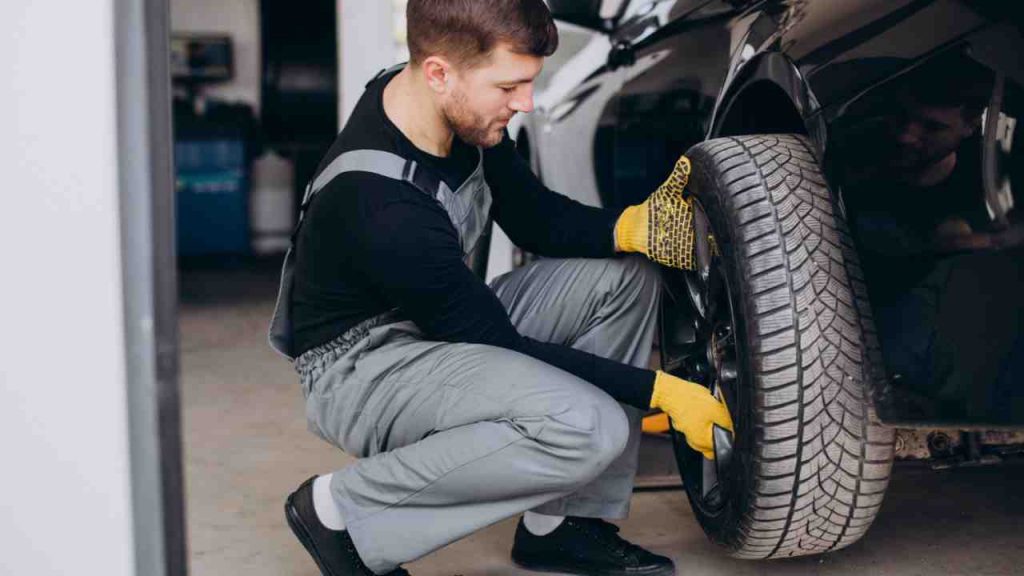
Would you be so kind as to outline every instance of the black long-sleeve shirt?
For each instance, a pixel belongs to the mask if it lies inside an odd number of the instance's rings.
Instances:
[[[427,337],[439,341],[488,344],[514,350],[563,369],[597,386],[619,400],[646,409],[653,389],[653,373],[560,345],[541,342],[521,336],[511,323],[505,308],[486,284],[465,265],[457,231],[439,203],[404,182],[369,173],[344,173],[321,190],[310,206],[297,241],[292,308],[295,346],[301,352],[333,339],[361,321],[396,308],[401,316],[413,321]],[[520,158],[507,136],[501,144],[484,152],[484,173],[493,195],[492,215],[516,244],[541,255],[564,257],[613,257],[613,229],[617,214],[577,203],[544,187]],[[477,149],[455,139],[450,157],[438,158],[419,150],[385,117],[382,94],[390,75],[371,83],[345,128],[324,159],[322,167],[344,152],[360,149],[385,150],[414,160],[439,174],[453,191],[473,172],[479,159]]]

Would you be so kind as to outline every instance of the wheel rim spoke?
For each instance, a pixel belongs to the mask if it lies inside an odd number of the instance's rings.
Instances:
[[[693,322],[696,341],[680,350],[686,373],[692,380],[717,391],[731,408],[739,382],[739,371],[737,359],[737,340],[727,278],[722,258],[712,250],[710,243],[710,226],[702,209],[698,204],[694,222],[696,238],[695,255],[697,269],[684,275],[687,296],[694,312]],[[716,462],[689,448],[680,436],[673,431],[676,442],[676,457],[686,470],[684,482],[693,487],[692,493],[698,497],[706,510],[718,510],[728,498],[726,486],[720,482]]]

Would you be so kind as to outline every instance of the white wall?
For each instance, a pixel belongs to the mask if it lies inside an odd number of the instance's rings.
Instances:
[[[0,442],[0,574],[40,576],[78,574],[125,576],[133,573],[133,543],[129,469],[119,227],[114,44],[114,0],[79,2],[4,0],[0,4],[0,169],[4,179],[0,196],[0,255],[4,268],[0,291]]]
[[[395,11],[400,9],[400,3],[389,0],[337,0],[339,19],[339,71],[340,79],[339,118],[342,126],[363,92],[364,86],[377,72],[398,62],[403,56],[395,34]]]
[[[204,93],[211,97],[224,100],[250,103],[258,115],[260,102],[261,54],[259,0],[170,0],[172,32],[229,34],[232,38],[235,62],[235,77],[232,82],[212,85],[204,89]],[[297,9],[301,9],[301,2],[297,2]]]

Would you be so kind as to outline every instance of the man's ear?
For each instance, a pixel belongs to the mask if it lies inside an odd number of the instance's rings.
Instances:
[[[424,60],[421,66],[421,70],[428,87],[437,94],[443,94],[447,92],[449,86],[452,67],[448,61],[439,56],[430,56]]]

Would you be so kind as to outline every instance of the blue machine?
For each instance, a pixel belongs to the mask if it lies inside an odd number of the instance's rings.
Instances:
[[[176,188],[178,256],[243,255],[249,253],[249,179],[244,140],[198,140],[180,140],[175,143]]]
[[[175,89],[174,123],[178,254],[182,257],[207,256],[238,256],[250,253],[249,197],[250,193],[249,172],[251,155],[255,148],[258,132],[252,110],[248,105],[206,100],[203,114],[197,114],[196,101],[204,85],[231,80],[234,74],[232,40],[224,35],[176,35],[172,39],[172,66]]]

